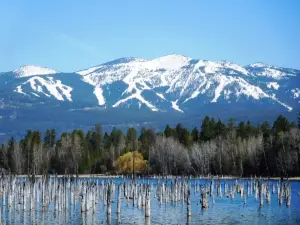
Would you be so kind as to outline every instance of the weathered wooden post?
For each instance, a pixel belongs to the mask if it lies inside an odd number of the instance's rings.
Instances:
[[[208,207],[208,203],[207,192],[204,186],[201,190],[201,203],[202,209],[207,209]]]
[[[214,191],[214,183],[213,178],[210,183],[210,196],[212,196]]]
[[[112,183],[109,182],[107,186],[107,214],[110,218],[111,212],[111,206],[112,190]]]
[[[121,208],[121,185],[118,185],[118,195],[117,210],[117,214],[120,214]]]
[[[151,216],[151,212],[150,201],[150,187],[151,186],[147,185],[146,190],[146,199],[145,212],[145,216],[146,218]]]
[[[278,196],[279,200],[279,204],[282,205],[283,197],[283,186],[282,182],[280,182],[279,187]]]
[[[264,200],[263,195],[263,186],[264,186],[261,180],[259,183],[259,192],[260,202],[260,206],[263,206],[263,198]]]
[[[291,189],[291,185],[292,184],[288,183],[286,189],[286,205],[288,208],[291,204],[291,193],[292,195]]]
[[[191,216],[191,206],[190,191],[190,187],[188,183],[187,188],[187,215],[188,217]]]
[[[271,194],[270,189],[271,187],[269,182],[266,187],[266,202],[269,203],[271,202]]]

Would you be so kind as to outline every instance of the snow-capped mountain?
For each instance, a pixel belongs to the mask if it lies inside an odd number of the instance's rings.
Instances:
[[[25,65],[13,71],[16,77],[26,77],[36,75],[40,75],[53,74],[57,73],[57,71],[50,69],[46,67],[42,67],[31,65]]]
[[[123,58],[108,62],[94,67],[71,73],[64,73],[44,67],[34,66],[23,66],[13,71],[0,73],[0,124],[6,121],[22,120],[29,111],[33,110],[42,118],[53,114],[52,120],[60,120],[55,115],[67,115],[68,119],[73,118],[75,125],[78,120],[78,115],[80,111],[80,124],[84,125],[95,123],[99,119],[92,118],[101,114],[101,122],[108,121],[108,117],[115,115],[123,117],[124,123],[129,117],[131,122],[146,115],[146,119],[140,119],[138,123],[153,121],[158,117],[163,118],[189,118],[190,121],[204,114],[214,115],[220,117],[241,115],[245,117],[258,116],[266,117],[267,112],[278,113],[288,113],[295,114],[299,110],[300,96],[300,70],[279,67],[258,63],[243,66],[227,61],[216,62],[205,60],[199,60],[180,55],[169,55],[150,60],[135,58]]]
[[[192,100],[196,99],[203,103],[215,103],[219,101],[235,102],[245,98],[258,101],[262,99],[267,99],[284,107],[289,110],[293,110],[293,105],[286,104],[282,100],[277,98],[276,93],[280,87],[279,81],[290,77],[297,76],[300,71],[274,67],[259,63],[253,64],[243,67],[228,61],[216,62],[201,60],[196,60],[180,55],[170,55],[151,60],[147,60],[132,58],[127,58],[113,61],[102,65],[77,72],[78,74],[82,75],[84,81],[94,86],[95,88],[94,92],[98,99],[100,105],[107,105],[113,107],[118,107],[130,104],[134,100],[140,105],[144,105],[153,111],[167,110],[161,106],[161,102],[168,103],[170,107],[179,112],[188,111],[187,103]],[[116,102],[111,102],[109,96],[104,95],[103,88],[108,88],[110,85],[122,81],[126,87],[122,92]],[[259,86],[256,80],[261,78],[270,78],[270,82],[262,82]],[[146,98],[146,93],[154,95],[150,98]],[[266,88],[262,87],[265,83]]]

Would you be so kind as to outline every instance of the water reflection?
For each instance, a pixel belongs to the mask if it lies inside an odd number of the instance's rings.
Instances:
[[[143,224],[147,225],[162,224],[233,224],[237,223],[250,224],[299,224],[300,220],[300,198],[297,194],[293,194],[290,208],[283,204],[279,205],[277,193],[272,194],[269,204],[264,200],[263,206],[260,206],[259,199],[255,200],[255,193],[246,192],[247,196],[246,204],[244,204],[244,198],[238,194],[233,198],[223,196],[223,198],[215,196],[215,203],[213,206],[213,199],[209,198],[209,208],[205,210],[201,210],[201,198],[200,191],[195,188],[195,184],[206,184],[207,180],[189,180],[191,191],[191,216],[187,216],[187,206],[186,201],[174,200],[170,194],[167,199],[160,200],[159,194],[156,192],[157,180],[151,179],[152,189],[150,197],[151,203],[151,217],[145,217],[145,204],[141,199],[137,199],[134,205],[133,200],[122,195],[121,208],[120,213],[117,213],[118,192],[116,187],[112,196],[111,210],[111,214],[107,214],[107,207],[105,199],[99,189],[96,195],[95,212],[92,210],[81,212],[81,199],[77,197],[75,202],[71,204],[71,200],[65,207],[58,208],[57,205],[62,203],[53,198],[47,207],[43,208],[41,202],[35,200],[32,208],[29,198],[24,200],[22,195],[9,205],[9,196],[0,196],[0,214],[1,224],[22,224],[26,225],[33,224],[82,224],[86,225],[101,224]],[[292,182],[292,192],[297,193],[300,189],[300,182]],[[97,181],[100,186],[108,180],[100,179],[93,179],[93,182]],[[116,178],[113,183],[118,184],[125,181]],[[226,182],[230,184],[236,181],[227,180]],[[143,180],[137,180],[138,183],[143,183]],[[223,189],[224,193],[224,181],[222,181]],[[169,186],[172,181],[168,181]],[[79,197],[79,192],[75,194]],[[67,198],[71,199],[71,195]],[[84,180],[89,182],[89,179]]]

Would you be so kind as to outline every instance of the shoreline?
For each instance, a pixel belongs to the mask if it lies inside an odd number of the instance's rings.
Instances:
[[[186,178],[195,179],[211,179],[230,180],[234,179],[241,180],[253,179],[256,177],[247,177],[227,176],[195,176],[197,177],[191,176],[175,176],[171,175],[163,176],[156,175],[146,176],[142,176],[136,175],[136,179],[141,179],[145,178],[146,179],[150,178],[151,179],[172,179],[181,178],[188,179]],[[78,177],[81,178],[100,178],[107,179],[126,178],[130,178],[133,176],[131,175],[117,175],[97,174],[79,174]],[[50,177],[52,177],[56,176],[59,178],[65,177],[65,176],[69,177],[71,176],[76,177],[76,175],[71,174],[67,174],[65,175],[61,174],[55,175],[51,174]],[[269,180],[267,179],[274,180],[279,180],[282,178],[280,177],[257,177],[255,178],[260,178],[264,180]],[[300,181],[300,177],[288,177],[289,180],[296,181]],[[15,176],[23,178],[28,177],[28,175],[17,175]],[[44,175],[35,175],[36,178],[40,178]],[[285,176],[284,179],[286,179]]]

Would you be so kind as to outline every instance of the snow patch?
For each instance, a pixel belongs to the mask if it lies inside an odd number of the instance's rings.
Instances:
[[[182,113],[185,111],[181,110],[177,104],[178,100],[174,101],[171,101],[172,107],[174,109],[177,111],[181,112]]]
[[[237,78],[236,82],[237,81],[240,87],[240,90],[237,90],[236,95],[239,96],[242,94],[247,95],[245,96],[250,96],[257,100],[261,99],[259,98],[264,98],[269,97],[262,89],[256,86],[252,85],[247,82],[242,78]]]
[[[161,99],[166,100],[166,99],[163,94],[159,93],[157,93],[155,94],[161,98]]]
[[[180,55],[172,54],[173,55],[169,55],[161,57],[148,61],[143,62],[143,64],[147,69],[152,70],[162,69],[173,70],[177,70],[187,65],[191,58]]]
[[[98,69],[99,69],[103,66],[94,66],[96,67],[92,67],[85,70],[83,70],[76,72],[78,74],[83,76],[91,73]]]
[[[196,91],[194,91],[190,97],[184,100],[186,101],[182,102],[185,103],[190,100],[197,97],[200,93],[199,89],[198,91],[197,89]]]
[[[210,102],[217,102],[218,99],[221,94],[221,93],[227,84],[227,80],[225,76],[220,76],[219,80],[219,84],[217,88],[215,90],[215,95],[214,99]]]
[[[13,71],[13,72],[16,76],[17,77],[25,77],[37,75],[43,75],[54,74],[58,72],[56,70],[50,69],[46,67],[42,67],[31,65],[25,65]]]
[[[100,105],[104,105],[105,103],[105,99],[103,95],[103,91],[101,87],[95,87],[94,92],[92,93],[94,93],[98,100],[98,104]]]
[[[17,86],[16,90],[13,90],[16,92],[22,94],[27,95],[27,94],[23,92],[22,87],[23,86]]]
[[[22,84],[24,85],[29,83],[32,89],[37,92],[41,93],[47,96],[47,97],[54,96],[57,100],[64,101],[64,96],[68,101],[72,101],[71,90],[72,92],[73,88],[63,84],[60,80],[56,80],[55,81],[53,77],[48,77],[48,79],[45,79],[41,77],[35,76],[34,76],[24,83]],[[44,87],[49,91],[50,95],[46,94],[43,90],[43,86]]]
[[[155,111],[159,111],[156,107],[149,102],[144,99],[141,95],[141,92],[138,88],[136,92],[137,93],[135,93],[128,97],[124,99],[122,99],[115,103],[112,107],[114,107],[114,108],[119,106],[119,105],[124,103],[131,99],[135,99],[134,98],[138,100],[142,103],[146,105],[149,109],[155,112]]]
[[[272,89],[278,90],[280,86],[279,85],[277,82],[271,82],[267,83],[267,85],[268,88],[274,88]]]
[[[247,66],[250,67],[254,67],[258,68],[262,67],[266,67],[269,65],[265,64],[258,62],[259,63],[254,63]]]
[[[293,109],[292,107],[278,100],[275,96],[276,95],[269,96],[272,98],[272,99],[278,103],[286,108],[290,111],[294,110]]]
[[[32,93],[33,95],[37,97],[41,97],[39,95],[33,92]]]
[[[299,98],[300,96],[300,88],[294,88],[296,89],[292,89],[291,91],[293,94],[294,99]]]

